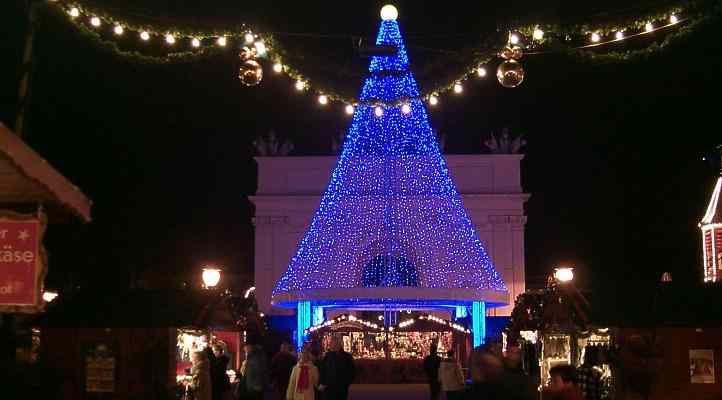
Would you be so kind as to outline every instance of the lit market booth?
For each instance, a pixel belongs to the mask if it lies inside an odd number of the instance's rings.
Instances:
[[[613,331],[607,327],[596,326],[589,322],[590,307],[583,296],[570,285],[559,284],[551,278],[545,289],[527,292],[517,298],[510,323],[503,336],[505,350],[510,345],[518,345],[522,352],[522,361],[524,368],[529,375],[538,379],[540,389],[546,386],[550,379],[549,370],[558,365],[572,365],[578,367],[588,361],[594,366],[601,375],[603,391],[608,393],[613,390],[613,361],[616,355]]]
[[[254,299],[223,295],[219,292],[191,290],[154,290],[132,289],[128,290],[86,290],[64,294],[49,306],[47,313],[35,321],[42,333],[41,340],[48,353],[53,355],[52,365],[59,370],[68,371],[63,387],[64,398],[81,399],[105,394],[120,398],[156,398],[166,396],[182,395],[188,382],[187,371],[190,367],[190,355],[195,351],[202,351],[210,344],[218,343],[225,348],[230,359],[228,370],[235,370],[240,367],[242,346],[246,338],[258,341],[265,333],[265,327],[258,314]]]
[[[465,360],[471,347],[470,331],[460,324],[428,314],[412,312],[403,312],[399,318],[403,321],[387,328],[374,322],[345,314],[307,329],[311,346],[315,346],[323,352],[328,351],[334,339],[340,339],[346,351],[353,355],[357,368],[357,382],[362,383],[425,382],[426,378],[423,371],[422,361],[430,352],[432,345],[437,346],[438,352],[442,356],[447,351],[453,349],[460,359]]]

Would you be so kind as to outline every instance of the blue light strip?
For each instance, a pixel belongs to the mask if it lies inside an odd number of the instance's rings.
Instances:
[[[483,345],[485,341],[486,331],[486,303],[482,301],[474,301],[472,305],[472,322],[473,342],[473,346],[476,347]]]
[[[466,306],[456,306],[455,309],[455,319],[461,319],[467,317],[468,314]]]
[[[316,306],[312,306],[312,326],[318,325],[324,322],[325,318],[324,315],[324,311],[323,307]]]
[[[307,337],[305,330],[311,327],[311,303],[308,301],[300,301],[297,305],[297,322],[296,343],[296,347],[299,351],[301,349]]]

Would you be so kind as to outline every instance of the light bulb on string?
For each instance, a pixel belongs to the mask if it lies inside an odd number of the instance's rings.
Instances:
[[[255,38],[253,34],[250,32],[249,32],[244,35],[244,39],[246,43],[246,44],[250,44],[254,42]]]
[[[673,14],[669,17],[670,24],[675,24],[679,21],[677,16]]]
[[[645,25],[645,30],[646,32],[650,32],[653,31],[654,27],[652,23],[651,22],[647,22]]]
[[[615,35],[616,40],[622,40],[624,38],[624,34],[623,31],[617,31]]]
[[[354,113],[354,106],[349,104],[347,106],[346,104],[345,110],[346,114],[351,115]]]
[[[382,107],[380,106],[376,106],[374,110],[374,112],[377,117],[381,117],[382,116],[384,112]]]
[[[511,33],[509,37],[509,41],[510,43],[515,45],[519,43],[520,39],[519,35],[516,33]]]
[[[403,114],[409,114],[411,112],[411,108],[410,105],[405,103],[405,104],[402,105],[401,110]]]
[[[389,4],[382,7],[380,14],[381,18],[385,21],[388,20],[396,20],[398,16],[398,10],[394,6]]]
[[[150,36],[148,32],[146,31],[142,31],[139,36],[140,36],[141,40],[145,41],[149,40]]]
[[[283,71],[283,65],[280,63],[275,63],[273,66],[273,68],[274,72],[279,73]]]
[[[328,97],[325,95],[319,95],[318,100],[319,104],[324,105],[328,104]]]
[[[536,40],[542,40],[544,35],[544,31],[537,27],[537,28],[534,29],[533,34],[533,38]]]
[[[165,39],[166,43],[171,44],[171,45],[175,43],[176,39],[175,38],[172,34],[167,34],[165,37]]]
[[[594,43],[596,43],[600,41],[601,39],[600,35],[596,32],[595,32],[591,34],[591,41]]]
[[[217,44],[222,47],[225,47],[227,43],[227,40],[225,36],[219,36],[217,40]]]
[[[122,35],[124,32],[124,28],[120,25],[116,25],[114,28],[114,33],[117,35]]]
[[[483,67],[478,67],[476,71],[478,77],[485,77],[487,74],[487,72],[485,68]]]
[[[463,86],[459,83],[455,83],[453,87],[453,89],[454,93],[459,94],[463,92]]]
[[[254,46],[258,55],[262,57],[266,55],[267,49],[263,41],[258,41],[254,43]]]
[[[72,7],[69,11],[69,15],[74,18],[79,16],[80,14],[80,12],[78,8],[76,7]]]
[[[100,18],[96,17],[92,17],[90,21],[91,25],[95,27],[99,27],[101,25],[101,21]]]
[[[301,80],[297,80],[295,84],[295,86],[296,90],[300,91],[304,90],[305,86],[305,83]]]
[[[438,103],[438,98],[435,96],[433,95],[429,97],[429,104],[432,106],[436,106]]]
[[[191,45],[196,48],[200,46],[201,43],[199,39],[197,38],[193,38],[191,42]]]

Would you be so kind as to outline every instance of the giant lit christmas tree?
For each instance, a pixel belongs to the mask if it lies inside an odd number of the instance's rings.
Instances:
[[[412,73],[395,14],[386,8],[375,45],[395,47],[395,52],[373,56],[343,149],[320,204],[287,269],[273,290],[273,304],[299,308],[299,332],[310,323],[311,307],[393,308],[397,309],[470,306],[482,320],[486,304],[492,305],[507,303],[508,292],[477,235],[453,183],[429,122],[424,103]],[[475,327],[475,336],[483,337],[482,328]]]

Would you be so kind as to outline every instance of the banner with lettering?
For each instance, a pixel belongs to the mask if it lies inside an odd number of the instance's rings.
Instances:
[[[43,264],[41,258],[41,238],[44,229],[41,221],[34,219],[15,220],[0,217],[0,308],[8,310],[7,307],[32,307],[37,306],[40,300],[40,292],[42,285]]]

